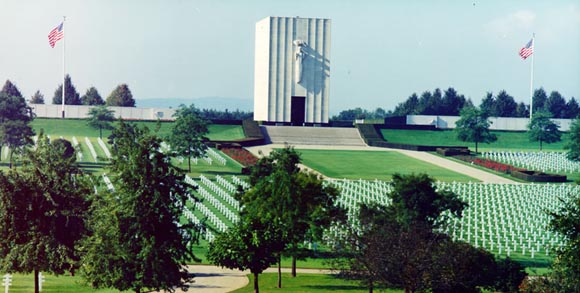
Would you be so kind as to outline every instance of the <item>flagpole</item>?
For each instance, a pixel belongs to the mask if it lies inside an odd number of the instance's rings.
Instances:
[[[66,74],[65,50],[66,38],[66,33],[64,33],[64,24],[67,16],[63,16],[63,28],[62,26],[63,34],[63,78],[62,97],[62,117],[64,120],[65,116],[65,102]]]
[[[533,50],[531,64],[531,69],[530,88],[530,121],[531,121],[533,113],[533,79],[534,59],[534,55],[536,54],[535,45],[535,33],[533,33],[532,40],[532,46]]]

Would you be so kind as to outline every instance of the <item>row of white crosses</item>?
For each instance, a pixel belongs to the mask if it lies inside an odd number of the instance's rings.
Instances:
[[[231,178],[232,182],[237,185],[241,185],[244,189],[249,189],[250,187],[249,183],[248,183],[245,181],[234,175]]]
[[[209,221],[216,229],[217,230],[221,232],[225,232],[228,228],[228,227],[215,213],[202,203],[198,201],[195,201],[193,198],[189,197],[190,202],[194,205],[195,209],[200,211],[202,215],[206,217]]]
[[[207,186],[210,190],[216,194],[222,199],[227,202],[230,206],[232,206],[236,212],[240,210],[240,206],[238,201],[230,195],[231,191],[227,191],[223,189],[218,185],[207,178],[202,174],[199,178],[200,178],[201,182]]]
[[[520,253],[534,258],[536,254],[541,252],[546,255],[563,244],[561,236],[551,232],[547,229],[550,219],[547,211],[557,211],[563,207],[570,195],[577,194],[580,190],[577,186],[564,184],[507,184],[439,183],[440,186],[445,184],[470,205],[465,211],[462,219],[453,221],[452,226],[446,230],[456,239],[463,240],[501,254]]]
[[[210,156],[214,159],[218,161],[220,164],[225,165],[226,165],[227,162],[228,161],[217,152],[213,149],[212,148],[208,148],[206,151],[206,154]]]
[[[194,213],[185,206],[184,205],[183,210],[184,216],[195,225],[199,227],[201,227],[201,221],[196,217]],[[215,235],[208,229],[203,229],[203,234],[208,242],[213,242],[214,238],[215,240]]]
[[[497,151],[483,152],[483,156],[492,160],[531,170],[546,172],[567,173],[571,173],[580,172],[580,163],[568,159],[565,152],[531,152]]]
[[[476,246],[485,248],[500,254],[519,253],[533,258],[539,253],[550,255],[551,251],[562,245],[562,238],[558,235],[549,231],[547,227],[550,219],[546,211],[557,211],[563,206],[570,195],[580,193],[580,187],[566,184],[508,184],[454,183],[436,182],[437,190],[447,189],[459,195],[469,206],[464,210],[462,218],[453,220],[443,231],[451,235],[454,239],[466,241]],[[381,205],[390,205],[387,195],[391,189],[390,185],[386,182],[377,181],[329,180],[328,182],[340,188],[341,194],[336,204],[346,209],[351,225],[358,225],[356,218],[361,203],[377,203]],[[333,227],[327,232],[335,237],[344,234],[344,230],[340,227]]]
[[[104,181],[106,185],[108,190],[112,192],[116,191],[115,190],[114,186],[111,181],[109,177],[104,173],[102,174],[103,178],[103,182]]]
[[[88,137],[85,137],[85,143],[86,143],[93,158],[96,163],[98,161],[96,152],[91,142]]]
[[[81,150],[80,149],[80,144],[75,136],[72,137],[72,142],[73,146],[77,151],[77,161],[79,162],[83,161],[83,154]]]
[[[108,159],[111,159],[112,157],[110,152],[107,146],[103,140],[99,137],[98,139],[98,143]]]
[[[198,186],[197,192],[203,199],[207,201],[218,211],[227,218],[230,222],[235,223],[239,220],[238,214],[225,205],[210,192],[206,190],[203,186]]]

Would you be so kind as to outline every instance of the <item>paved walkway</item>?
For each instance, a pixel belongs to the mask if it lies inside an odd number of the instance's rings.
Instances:
[[[248,271],[244,271],[225,269],[219,267],[208,265],[192,265],[187,267],[189,272],[195,274],[194,283],[189,284],[188,291],[184,291],[178,288],[175,292],[191,292],[216,293],[223,293],[233,291],[244,287],[249,284],[248,274],[252,274]],[[328,270],[310,269],[297,269],[297,274],[327,274],[332,272]],[[277,273],[277,268],[270,268],[265,271],[267,273]],[[283,273],[290,273],[290,268],[282,268]]]
[[[504,183],[517,184],[518,182],[466,165],[434,155],[430,153],[386,148],[364,146],[360,147],[354,146],[336,146],[296,145],[292,145],[296,149],[348,150],[382,151],[395,151],[413,158],[428,162],[435,165],[466,175],[486,183]],[[258,157],[261,152],[265,157],[270,153],[272,149],[283,148],[284,144],[270,144],[267,145],[258,146],[246,148]]]

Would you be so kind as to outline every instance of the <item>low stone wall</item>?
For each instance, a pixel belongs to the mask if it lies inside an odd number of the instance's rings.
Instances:
[[[512,171],[510,176],[530,182],[566,182],[568,178],[564,175],[551,174],[547,174],[542,172],[524,170],[522,171]]]

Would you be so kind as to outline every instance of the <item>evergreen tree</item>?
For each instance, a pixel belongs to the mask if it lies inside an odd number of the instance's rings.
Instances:
[[[572,119],[576,119],[580,113],[580,107],[578,103],[575,99],[574,97],[571,97],[569,101],[567,103],[565,109],[565,116],[564,118]]]
[[[30,103],[33,104],[45,104],[44,97],[38,89],[32,97],[31,96]]]
[[[70,105],[81,105],[80,95],[76,90],[71,80],[70,75],[67,74],[65,77],[65,104]],[[54,94],[52,103],[58,105],[62,104],[62,85],[61,83],[57,89],[56,89]]]
[[[83,105],[104,105],[105,103],[95,87],[90,87],[85,94],[81,97],[81,101]]]
[[[555,91],[552,91],[545,104],[545,110],[551,113],[552,118],[565,118],[566,114],[566,102],[559,92]]]
[[[4,93],[6,96],[13,97],[11,96],[18,97],[23,97],[21,93],[17,87],[9,80],[6,80],[6,81],[0,93]]]
[[[532,99],[533,108],[532,110],[532,114],[536,112],[536,111],[540,111],[545,109],[545,105],[547,100],[547,95],[542,86],[540,89],[536,89],[534,92]]]
[[[132,107],[135,107],[135,101],[130,90],[126,84],[120,84],[113,90],[106,100],[106,105],[109,106]]]

